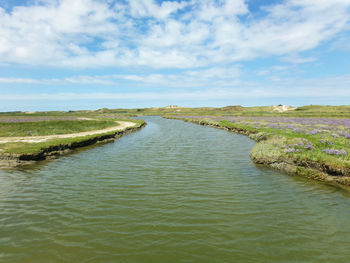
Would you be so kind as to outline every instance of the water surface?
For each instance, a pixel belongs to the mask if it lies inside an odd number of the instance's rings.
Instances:
[[[288,176],[275,171],[255,166],[249,159],[249,152],[255,143],[246,137],[221,130],[175,120],[168,120],[157,117],[144,117],[148,124],[145,128],[111,143],[84,150],[22,171],[0,171],[0,262],[33,262],[37,263],[64,262],[202,262],[350,262],[350,195],[341,190],[315,182]]]

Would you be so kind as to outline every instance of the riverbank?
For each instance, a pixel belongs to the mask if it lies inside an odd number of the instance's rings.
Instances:
[[[121,262],[126,263],[165,262],[173,263],[182,262],[209,263],[232,262],[259,262],[280,263],[291,257],[293,262],[344,263],[350,258],[349,243],[350,230],[349,217],[350,193],[310,180],[288,176],[272,170],[255,166],[249,159],[249,153],[256,143],[247,137],[230,133],[226,131],[158,117],[142,117],[147,123],[146,127],[113,143],[95,147],[91,146],[55,161],[45,161],[41,164],[13,170],[0,170],[0,188],[1,248],[2,256],[0,262],[16,263],[23,262]]]
[[[316,142],[310,143],[311,134],[304,136],[287,133],[283,136],[283,132],[278,133],[268,130],[230,122],[226,121],[216,121],[208,119],[177,117],[167,117],[167,118],[179,119],[201,125],[210,126],[241,134],[249,137],[257,142],[257,143],[251,151],[250,156],[251,160],[256,164],[265,166],[293,175],[301,176],[345,188],[350,189],[350,169],[347,157],[348,153],[344,150],[333,150],[333,155],[327,155],[327,151],[314,149],[317,147]],[[305,139],[306,136],[309,140]]]
[[[16,141],[16,137],[13,142],[7,142],[3,144],[3,148],[0,151],[0,168],[13,168],[33,163],[50,159],[54,159],[60,156],[71,152],[76,149],[96,144],[108,142],[127,134],[131,133],[140,129],[146,125],[146,121],[139,120],[132,122],[125,122],[118,126],[98,131],[83,132],[76,134],[56,135],[47,136],[49,139],[39,136],[40,138],[36,141],[32,142],[26,141],[25,137],[20,141]],[[32,138],[26,140],[33,140]]]

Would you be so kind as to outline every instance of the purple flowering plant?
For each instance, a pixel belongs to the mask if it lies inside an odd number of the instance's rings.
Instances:
[[[184,116],[179,118],[208,119],[225,125],[231,123],[235,127],[246,129],[256,132],[262,132],[274,136],[281,136],[286,138],[286,143],[280,146],[284,154],[295,153],[309,153],[309,157],[315,154],[327,156],[339,157],[344,158],[348,158],[348,152],[350,152],[350,118],[317,118],[293,117],[241,116]]]

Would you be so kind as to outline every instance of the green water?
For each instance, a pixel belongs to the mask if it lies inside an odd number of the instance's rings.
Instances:
[[[249,159],[249,152],[255,143],[246,137],[221,130],[157,117],[147,117],[148,126],[140,131],[124,137],[115,142],[80,151],[74,154],[21,171],[0,171],[0,262],[42,263],[60,262],[163,262],[319,262],[350,262],[350,196],[346,192],[323,184],[284,175],[274,171],[255,166]]]

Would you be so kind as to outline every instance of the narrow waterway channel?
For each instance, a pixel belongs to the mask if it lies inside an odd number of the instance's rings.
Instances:
[[[249,138],[217,129],[158,117],[144,117],[148,125],[140,131],[123,137],[117,141],[85,150],[23,170],[11,171],[0,171],[0,262],[13,263],[33,262],[37,263],[88,262],[158,263],[187,262],[294,262],[350,262],[350,196],[347,192],[316,182],[289,176],[254,165],[249,158],[249,152],[255,144]]]

